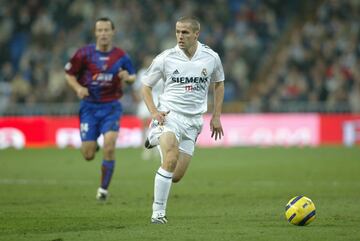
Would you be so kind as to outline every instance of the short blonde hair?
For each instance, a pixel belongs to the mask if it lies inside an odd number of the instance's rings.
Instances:
[[[199,31],[200,31],[200,23],[196,17],[190,16],[182,16],[184,17],[180,17],[177,21],[177,22],[181,22],[182,23],[186,22],[191,24],[191,27],[194,32]]]

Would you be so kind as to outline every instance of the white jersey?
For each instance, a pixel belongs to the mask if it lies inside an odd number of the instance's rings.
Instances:
[[[164,86],[164,92],[160,95],[158,107],[159,111],[172,111],[186,115],[199,115],[207,112],[207,99],[209,86],[211,82],[219,82],[224,81],[224,72],[219,55],[207,46],[198,42],[198,47],[193,57],[190,60],[181,49],[177,46],[173,48],[166,50],[156,57],[144,75],[142,79],[143,84],[152,87],[160,80],[165,81]]]
[[[159,81],[152,87],[152,91],[153,99],[156,106],[157,104],[159,95],[163,93],[164,86],[163,85],[163,81]],[[133,87],[136,92],[141,92],[142,78],[143,78],[146,71],[145,67],[144,69],[140,69],[138,73],[136,74],[137,78],[134,84],[133,83]]]

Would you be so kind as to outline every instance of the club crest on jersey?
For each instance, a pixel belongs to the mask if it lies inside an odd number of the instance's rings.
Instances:
[[[207,72],[206,68],[203,68],[202,72],[201,73],[202,76],[205,77],[207,76]]]

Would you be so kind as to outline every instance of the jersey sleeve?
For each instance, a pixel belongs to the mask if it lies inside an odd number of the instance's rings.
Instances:
[[[215,62],[215,67],[211,77],[211,81],[214,82],[220,82],[225,80],[225,77],[223,67],[219,56],[216,53]]]
[[[143,84],[152,87],[154,87],[159,80],[162,79],[163,79],[164,69],[164,58],[161,56],[157,56],[149,67],[144,74],[141,81],[142,81]]]
[[[126,71],[127,70],[130,75],[134,75],[135,73],[135,69],[129,56],[127,54],[122,58],[124,58],[124,62],[123,67]]]
[[[65,66],[65,71],[66,73],[71,75],[76,76],[80,73],[83,65],[83,56],[82,51],[80,48],[73,56]]]

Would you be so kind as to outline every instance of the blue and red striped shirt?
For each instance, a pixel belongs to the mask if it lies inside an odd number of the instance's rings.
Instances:
[[[130,75],[135,74],[135,70],[129,57],[122,49],[115,47],[108,52],[102,52],[96,49],[96,44],[90,44],[78,50],[66,65],[65,68],[66,73],[75,76],[81,85],[88,88],[89,92],[89,96],[85,97],[84,100],[92,102],[107,102],[119,99],[123,95],[122,84],[118,76],[119,70],[127,70]]]

